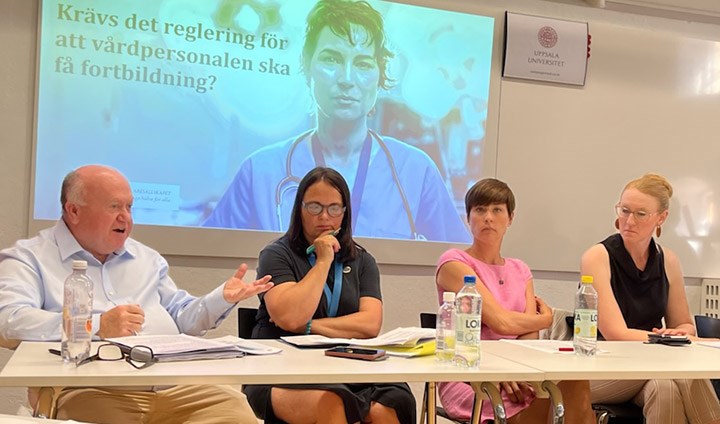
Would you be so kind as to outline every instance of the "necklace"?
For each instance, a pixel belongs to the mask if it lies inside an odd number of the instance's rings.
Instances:
[[[498,278],[498,284],[501,286],[505,284],[505,272],[504,263],[501,265],[497,265],[494,267],[496,275]]]

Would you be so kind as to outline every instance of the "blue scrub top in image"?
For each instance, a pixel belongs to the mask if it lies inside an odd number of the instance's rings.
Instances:
[[[295,137],[259,150],[243,161],[237,174],[213,211],[203,225],[209,227],[280,231],[285,232],[289,224],[290,214],[300,179],[316,166],[309,144],[310,137],[301,136],[299,140]],[[451,197],[434,162],[426,153],[414,147],[390,137],[381,137],[393,159],[399,182],[405,193],[418,235],[428,240],[461,243],[469,243],[471,239],[466,226],[456,211]],[[353,236],[404,239],[413,239],[410,223],[399,189],[392,176],[391,165],[384,150],[380,148],[371,157],[360,205],[351,205],[356,219],[353,229]],[[297,141],[297,146],[293,151],[290,165],[291,175],[287,172],[287,158],[292,147]],[[379,142],[373,136],[372,141],[376,146]]]

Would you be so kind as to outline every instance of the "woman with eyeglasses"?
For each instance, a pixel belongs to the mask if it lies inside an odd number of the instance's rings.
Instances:
[[[372,255],[354,241],[352,235],[350,193],[344,178],[334,169],[319,167],[312,170],[301,180],[293,206],[288,231],[260,252],[257,271],[259,275],[271,275],[275,286],[261,297],[252,338],[277,338],[288,335],[317,334],[330,337],[359,338],[376,337],[381,329],[383,313],[378,267]],[[267,386],[247,385],[242,387],[256,415],[267,423],[282,422],[294,423],[317,422],[373,422],[415,424],[415,400],[406,383],[392,384],[344,384]]]
[[[581,258],[581,275],[592,275],[599,299],[598,313],[600,336],[606,340],[630,340],[647,341],[649,332],[672,335],[686,335],[693,339],[696,331],[689,311],[681,266],[678,257],[670,250],[657,244],[653,236],[660,237],[662,228],[669,214],[669,204],[673,191],[669,182],[662,175],[647,174],[626,184],[616,207],[617,218],[614,225],[619,231],[587,250]],[[642,407],[647,423],[720,423],[720,406],[711,386],[707,380],[650,380],[646,381],[591,381],[591,396],[593,403],[620,403],[631,401]]]

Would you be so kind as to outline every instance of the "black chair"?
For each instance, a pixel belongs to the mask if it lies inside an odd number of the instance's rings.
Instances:
[[[697,334],[699,337],[720,338],[720,319],[696,314],[695,319]],[[711,382],[718,398],[720,398],[720,380],[711,380]]]
[[[420,323],[422,328],[436,328],[436,313],[420,313]],[[429,391],[429,385],[432,383],[426,382],[424,386],[424,389],[420,422],[422,424],[426,422],[425,416],[427,413],[427,399]],[[464,424],[468,421],[461,421],[451,418],[443,408],[439,406],[436,406],[436,415],[438,416],[459,424]]]
[[[437,314],[433,313],[420,313],[420,323],[422,328],[436,328],[436,326]]]
[[[642,410],[643,409],[631,402],[626,402],[619,404],[593,404],[592,407],[597,417],[597,424],[641,424],[645,422]]]
[[[237,309],[238,317],[238,337],[245,339],[250,339],[252,336],[252,332],[256,322],[257,308],[251,308],[241,307]]]
[[[698,336],[701,337],[716,338],[720,338],[720,319],[707,316],[699,315],[695,315],[695,322]]]

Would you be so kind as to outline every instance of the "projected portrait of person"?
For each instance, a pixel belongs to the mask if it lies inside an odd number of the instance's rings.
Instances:
[[[340,172],[351,187],[352,217],[355,236],[459,242],[469,242],[470,238],[465,224],[458,213],[437,167],[431,158],[421,150],[400,140],[379,134],[369,128],[368,119],[374,113],[379,90],[389,90],[395,81],[388,75],[388,65],[394,54],[388,49],[382,15],[364,1],[319,0],[308,15],[301,61],[304,75],[314,101],[315,127],[291,138],[261,149],[244,160],[234,178],[203,226],[213,227],[281,231],[287,230],[293,200],[301,177],[316,166],[331,167]]]

